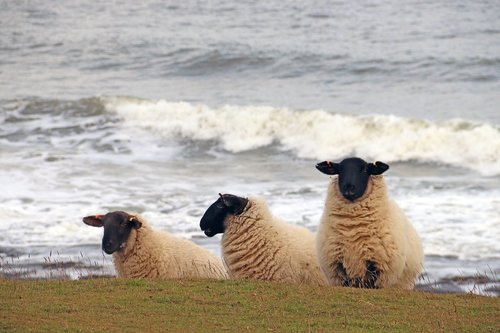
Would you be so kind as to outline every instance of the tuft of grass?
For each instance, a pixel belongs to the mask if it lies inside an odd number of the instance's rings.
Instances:
[[[257,332],[330,332],[335,331],[356,332],[498,332],[500,328],[500,299],[468,294],[433,294],[419,291],[375,290],[268,283],[252,281],[191,281],[130,279],[56,280],[39,281],[9,280],[0,280],[0,332],[28,331],[47,332],[69,331],[74,332],[135,332],[139,331],[200,332],[242,331]]]
[[[103,255],[103,261],[100,263],[85,256],[81,251],[79,256],[63,256],[57,251],[54,252],[51,250],[48,255],[43,257],[43,261],[32,259],[30,254],[21,259],[19,256],[15,257],[4,257],[0,256],[0,278],[11,279],[83,279],[104,278],[114,277],[112,270],[109,265],[104,264],[106,259]]]

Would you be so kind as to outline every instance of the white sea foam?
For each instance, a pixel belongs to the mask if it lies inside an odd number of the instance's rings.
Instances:
[[[103,98],[106,108],[119,114],[127,125],[144,129],[168,139],[209,140],[217,142],[220,147],[228,152],[237,153],[276,144],[284,151],[290,151],[300,158],[323,159],[337,159],[350,155],[356,155],[388,162],[398,162],[415,161],[425,163],[436,163],[471,169],[483,175],[500,175],[500,129],[489,124],[456,119],[438,123],[423,120],[409,119],[387,115],[367,115],[361,116],[330,113],[322,110],[296,111],[283,108],[247,106],[225,106],[217,108],[180,102],[175,103],[162,100],[155,101],[126,98]]]
[[[500,259],[500,254],[498,244],[500,237],[500,192],[496,191],[480,194],[454,190],[430,194],[418,190],[410,192],[397,200],[420,234],[424,245],[424,251],[426,255],[451,256],[461,259],[472,259],[491,258]]]

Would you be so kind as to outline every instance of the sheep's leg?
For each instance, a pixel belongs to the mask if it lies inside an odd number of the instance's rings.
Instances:
[[[366,261],[365,265],[366,267],[366,272],[364,277],[350,278],[342,262],[337,262],[333,264],[335,274],[336,274],[342,286],[347,287],[363,288],[372,289],[377,289],[376,283],[380,274],[380,272],[375,262],[371,261]]]
[[[352,282],[348,275],[342,262],[336,262],[333,264],[334,274],[336,275],[342,286],[346,287],[351,286]]]
[[[377,267],[376,263],[372,261],[366,261],[365,266],[366,264],[366,273],[364,278],[362,282],[362,287],[365,288],[373,289],[378,288],[376,285],[377,280],[380,274],[380,270]]]

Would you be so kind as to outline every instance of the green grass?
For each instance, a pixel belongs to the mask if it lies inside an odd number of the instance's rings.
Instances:
[[[69,281],[48,280],[42,281],[0,280],[0,332],[135,332],[139,331],[150,332],[321,332],[500,332],[500,299],[467,294],[455,295],[442,295],[420,292],[408,292],[392,290],[367,290],[344,288],[304,286],[246,281],[179,281],[104,279]]]

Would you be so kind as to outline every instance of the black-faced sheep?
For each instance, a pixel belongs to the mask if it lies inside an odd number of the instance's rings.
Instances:
[[[267,205],[263,200],[255,198],[244,198],[228,194],[224,194],[208,208],[200,222],[200,227],[207,236],[211,237],[218,233],[223,233],[221,244],[222,248],[223,258],[228,268],[229,276],[234,279],[242,279],[247,278],[261,280],[291,283],[301,283],[317,285],[326,285],[328,281],[320,269],[315,250],[315,237],[312,232],[304,228],[290,225],[272,216]]]
[[[317,164],[316,168],[323,173],[330,175],[338,175],[338,177],[333,177],[329,186],[324,209],[317,237],[318,255],[321,267],[331,284],[337,285],[370,288],[389,288],[412,289],[423,267],[423,253],[421,241],[417,233],[396,203],[389,198],[385,182],[382,174],[390,167],[382,162],[368,163],[359,158],[348,158],[339,163],[334,163],[327,161]]]
[[[84,217],[83,222],[88,225],[96,227],[104,227],[104,233],[102,241],[102,249],[108,254],[112,254],[115,267],[118,277],[129,278],[156,278],[179,279],[227,279],[227,272],[220,258],[203,248],[187,240],[177,238],[165,232],[154,231],[144,219],[137,215],[133,215],[120,211],[116,211],[101,215],[96,215]]]

